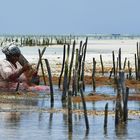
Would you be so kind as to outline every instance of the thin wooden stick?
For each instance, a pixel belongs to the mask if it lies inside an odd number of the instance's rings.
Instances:
[[[75,41],[74,39],[72,51],[71,60],[69,68],[69,72],[68,85],[68,90],[71,82],[71,74],[73,63],[74,58],[75,46]]]
[[[52,79],[50,66],[48,60],[49,59],[44,59],[46,64],[47,69],[49,78],[50,91],[51,99],[51,103],[55,102],[54,101],[54,99],[53,92],[54,94],[53,90],[53,86]]]
[[[86,126],[87,131],[89,128],[89,124],[88,120],[87,113],[86,105],[83,93],[83,87],[82,89],[83,85],[82,87],[82,82],[80,82],[80,90],[82,102],[83,103],[84,113]]]
[[[104,75],[104,68],[103,64],[102,55],[100,55],[101,66],[102,70],[102,75]]]
[[[105,110],[104,123],[104,128],[108,127],[107,126],[108,116],[108,104],[107,102],[105,106]]]
[[[63,74],[65,62],[65,56],[66,50],[66,46],[64,44],[63,53],[63,60],[61,72],[59,77],[59,81],[58,86],[60,90],[62,76]]]
[[[72,107],[71,94],[73,92],[69,91],[68,92],[68,128],[69,132],[72,132]]]
[[[44,47],[41,53],[41,50],[40,52],[39,59],[37,65],[37,71],[38,73],[39,65],[40,65],[43,54],[45,53],[46,47]]]
[[[42,62],[40,49],[38,49],[40,62],[42,73],[43,78],[44,82],[45,86],[46,84],[46,80],[44,71],[43,64]]]
[[[128,103],[129,89],[130,88],[126,87],[126,92],[124,101],[123,112],[123,121],[126,122],[128,117],[128,109],[127,105]]]
[[[16,93],[19,89],[20,82],[18,82],[16,87],[16,91],[15,89]]]
[[[96,85],[95,78],[96,66],[96,62],[94,57],[93,60],[93,64],[92,77],[93,90],[95,93],[96,89]]]

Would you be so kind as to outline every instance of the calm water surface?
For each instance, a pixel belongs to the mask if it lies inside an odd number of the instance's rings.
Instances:
[[[115,128],[114,123],[114,117],[109,117],[108,120],[108,126],[105,130],[103,127],[103,117],[99,116],[88,116],[90,128],[88,132],[86,130],[85,126],[84,117],[83,115],[79,115],[73,114],[73,133],[71,134],[68,133],[67,115],[66,114],[58,113],[47,113],[27,112],[1,112],[0,115],[1,122],[0,125],[0,139],[7,140],[23,140],[27,139],[34,140],[67,140],[65,139],[72,140],[91,140],[95,139],[100,140],[106,139],[117,140],[127,140],[125,139],[131,140],[135,140],[139,139],[140,135],[139,130],[140,130],[139,119],[130,120],[126,126]]]
[[[31,99],[19,100],[18,102],[9,104],[0,104],[1,109],[0,116],[0,139],[5,140],[24,140],[28,139],[33,140],[67,140],[65,139],[72,140],[94,140],[92,139],[100,140],[104,140],[102,139],[109,140],[135,140],[139,139],[140,135],[139,131],[140,129],[140,120],[139,116],[135,117],[130,116],[127,124],[123,126],[116,128],[114,124],[115,121],[113,116],[108,116],[108,126],[105,130],[103,127],[104,121],[104,116],[96,116],[90,115],[88,116],[90,128],[89,131],[86,131],[84,115],[80,114],[73,114],[72,118],[73,120],[73,130],[72,134],[69,133],[68,128],[68,123],[67,121],[68,117],[66,113],[56,112],[51,113],[44,110],[51,109],[50,105],[50,99],[49,95],[45,96],[42,92],[40,98],[29,100]],[[98,101],[96,102],[87,102],[86,104],[88,110],[104,110],[105,104],[108,102],[109,104],[109,110],[114,110],[115,102],[111,101]],[[56,85],[55,88],[55,96],[54,106],[52,109],[62,109],[63,107],[61,100],[61,91],[58,90]],[[128,110],[140,110],[140,101],[128,101]],[[76,103],[72,105],[73,109],[83,109],[82,103]],[[109,87],[108,93],[113,92]],[[87,87],[87,91],[89,90]],[[103,87],[98,87],[101,88]]]

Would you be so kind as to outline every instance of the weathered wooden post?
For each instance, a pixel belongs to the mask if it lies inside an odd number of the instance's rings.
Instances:
[[[137,44],[137,59],[138,63],[137,61],[138,65],[138,74],[137,72],[138,76],[138,80],[140,81],[140,45],[138,46]]]
[[[19,89],[20,82],[18,82],[16,87],[16,91],[15,89],[16,93]]]
[[[44,69],[42,61],[42,58],[41,53],[39,48],[38,50],[39,54],[39,58],[41,66],[42,74],[44,82],[45,86],[46,84],[46,80],[45,76]]]
[[[124,101],[125,87],[125,81],[124,72],[125,71],[121,70],[119,72],[119,86],[122,92],[123,101]]]
[[[93,59],[93,64],[92,77],[93,90],[95,93],[96,90],[95,77],[96,66],[96,62],[94,57]]]
[[[104,68],[103,64],[102,55],[100,53],[100,58],[102,71],[102,75],[104,75]]]
[[[63,59],[61,72],[59,77],[59,81],[58,86],[60,90],[62,76],[63,74],[65,62],[65,56],[66,50],[66,46],[64,44],[63,51]]]
[[[69,72],[68,85],[68,90],[70,85],[71,79],[71,75],[73,63],[74,58],[75,46],[75,41],[74,39],[72,51],[71,60],[69,68]]]
[[[78,55],[83,55],[82,45],[82,41],[80,41],[80,43]]]
[[[53,93],[54,95],[53,88],[52,78],[50,66],[48,60],[49,59],[44,59],[46,64],[47,69],[49,78],[50,91],[51,99],[51,104],[53,104],[54,100],[54,98]]]
[[[113,67],[110,71],[109,79],[111,79],[112,73],[113,71]]]
[[[105,106],[105,110],[104,123],[104,128],[108,127],[107,126],[108,116],[108,104],[107,102]]]
[[[77,74],[78,78],[77,82],[78,88],[78,92],[80,88],[80,86],[79,85],[81,73],[81,65],[82,59],[82,55],[79,55],[78,58],[78,72],[77,70],[78,76]]]
[[[82,81],[78,84],[80,84],[80,92],[83,105],[84,110],[85,122],[87,131],[89,129],[89,125],[87,113],[86,105],[83,93],[83,88],[82,83],[83,85]]]
[[[63,90],[62,97],[62,101],[65,101],[66,99],[67,90],[68,86],[67,84],[68,80],[68,63],[66,61],[65,66],[64,75],[63,86]]]
[[[72,92],[70,91],[68,91],[68,128],[69,132],[72,132],[72,108],[71,95]]]
[[[66,96],[68,91],[68,71],[69,57],[70,46],[68,43],[67,52],[67,57],[65,63],[64,77],[63,84],[63,90],[62,97],[62,101],[65,101],[66,100]]]
[[[72,95],[78,96],[77,95],[77,90],[76,89],[77,85],[77,81],[76,78],[77,80],[76,76],[77,78],[76,71],[77,70],[73,69],[73,73],[72,86]]]
[[[84,49],[83,56],[82,65],[81,78],[80,80],[83,82],[83,90],[85,90],[85,86],[84,77],[84,72],[85,60],[86,56],[87,46],[88,37],[86,37],[86,40],[84,44],[83,45],[83,51]]]
[[[132,79],[132,68],[130,66],[130,61],[128,61],[128,79]]]
[[[128,107],[127,106],[129,93],[129,89],[130,88],[126,87],[126,91],[124,100],[123,111],[123,121],[126,122],[128,117]]]
[[[137,57],[135,53],[135,72],[136,80],[138,80],[138,74],[137,61]]]
[[[123,68],[124,71],[125,69],[127,59],[127,57],[125,57]]]
[[[116,96],[116,101],[115,114],[115,126],[118,126],[121,122],[122,124],[122,117],[123,113],[122,115],[123,110],[122,112],[121,98],[120,89],[118,89],[117,98]]]
[[[78,57],[79,59],[78,49],[76,49],[76,53],[75,64],[75,69],[73,71],[73,86],[74,90],[73,91],[73,95],[77,96],[77,92],[78,92],[79,85],[78,81],[80,76],[78,74],[79,62]]]
[[[44,53],[45,53],[46,47],[44,47],[42,51],[41,53],[40,51],[39,58],[37,65],[37,71],[38,73],[39,66],[41,63],[42,58]],[[38,51],[39,51],[39,50],[38,49]]]
[[[114,51],[112,51],[113,63],[113,67],[114,79],[116,76],[116,71],[115,60],[115,56]]]
[[[116,76],[117,76],[119,69],[119,58],[117,56],[117,60],[116,69]]]
[[[119,53],[118,58],[119,66],[119,70],[121,70],[121,48],[119,48]]]

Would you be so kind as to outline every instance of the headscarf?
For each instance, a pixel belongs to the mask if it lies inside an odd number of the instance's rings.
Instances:
[[[21,52],[17,45],[15,44],[11,44],[2,48],[2,52],[6,55],[20,55],[21,53]]]

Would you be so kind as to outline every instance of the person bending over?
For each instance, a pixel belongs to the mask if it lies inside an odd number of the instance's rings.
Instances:
[[[10,44],[12,45],[7,46],[2,49],[2,52],[5,54],[6,58],[6,59],[0,61],[0,89],[6,90],[15,90],[18,82],[20,83],[20,88],[24,90],[24,89],[28,89],[29,86],[31,86],[31,78],[35,73],[35,71],[32,71],[31,65],[29,63],[25,64],[22,66],[19,62],[19,58],[21,54],[21,52],[19,48],[14,44]]]

